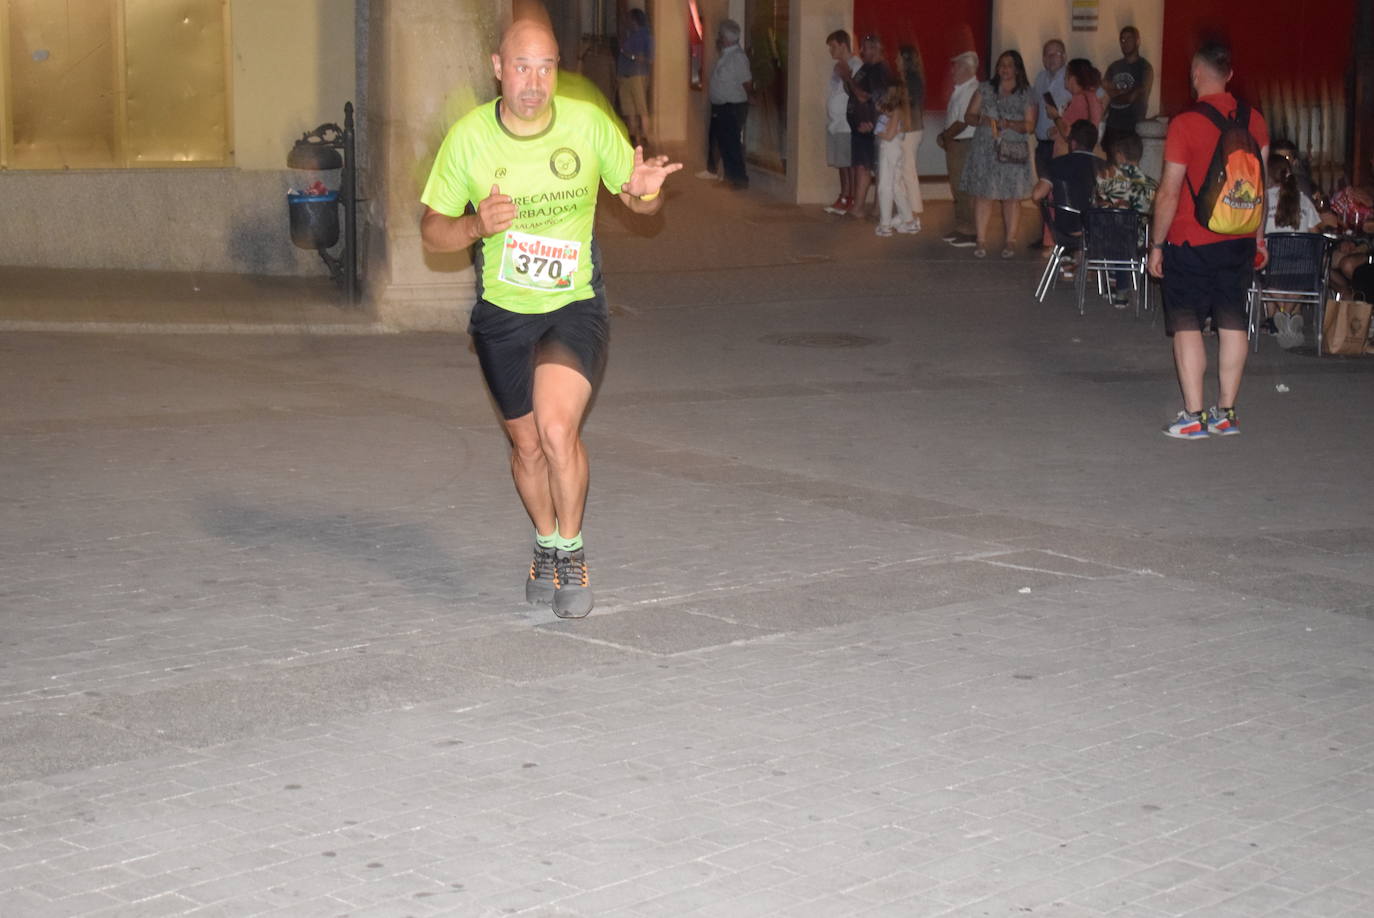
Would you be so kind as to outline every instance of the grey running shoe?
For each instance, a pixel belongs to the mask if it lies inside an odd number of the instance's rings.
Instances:
[[[582,618],[591,611],[593,602],[584,550],[579,549],[570,552],[556,551],[554,589],[552,601],[553,612],[560,618]]]
[[[536,543],[534,553],[525,587],[526,601],[530,603],[552,603],[555,594],[556,572],[556,553],[554,549],[541,547]]]

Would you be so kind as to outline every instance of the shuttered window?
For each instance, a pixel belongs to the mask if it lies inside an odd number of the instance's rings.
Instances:
[[[228,165],[231,159],[229,76],[229,0],[0,0],[0,167],[8,169],[93,169]]]

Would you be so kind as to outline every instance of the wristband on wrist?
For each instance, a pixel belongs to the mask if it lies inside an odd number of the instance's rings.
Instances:
[[[650,202],[658,198],[661,193],[657,191],[652,193],[641,195],[639,196],[639,200],[646,202]]]

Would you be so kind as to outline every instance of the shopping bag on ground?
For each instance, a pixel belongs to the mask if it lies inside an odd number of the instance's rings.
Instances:
[[[1351,356],[1364,355],[1370,328],[1372,307],[1370,303],[1347,299],[1332,299],[1327,302],[1323,323],[1323,346],[1326,354]]]

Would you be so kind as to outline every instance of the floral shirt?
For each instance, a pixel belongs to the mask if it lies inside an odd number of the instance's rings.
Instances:
[[[1138,165],[1131,163],[1123,163],[1113,167],[1097,178],[1094,198],[1096,206],[1110,208],[1129,209],[1146,214],[1151,213],[1158,182],[1141,171]]]
[[[1127,162],[1113,166],[1098,176],[1094,193],[1094,205],[1100,207],[1134,210],[1143,214],[1151,214],[1158,184],[1156,180],[1144,174],[1136,164]],[[1142,224],[1140,241],[1142,245],[1146,242],[1146,228]]]

